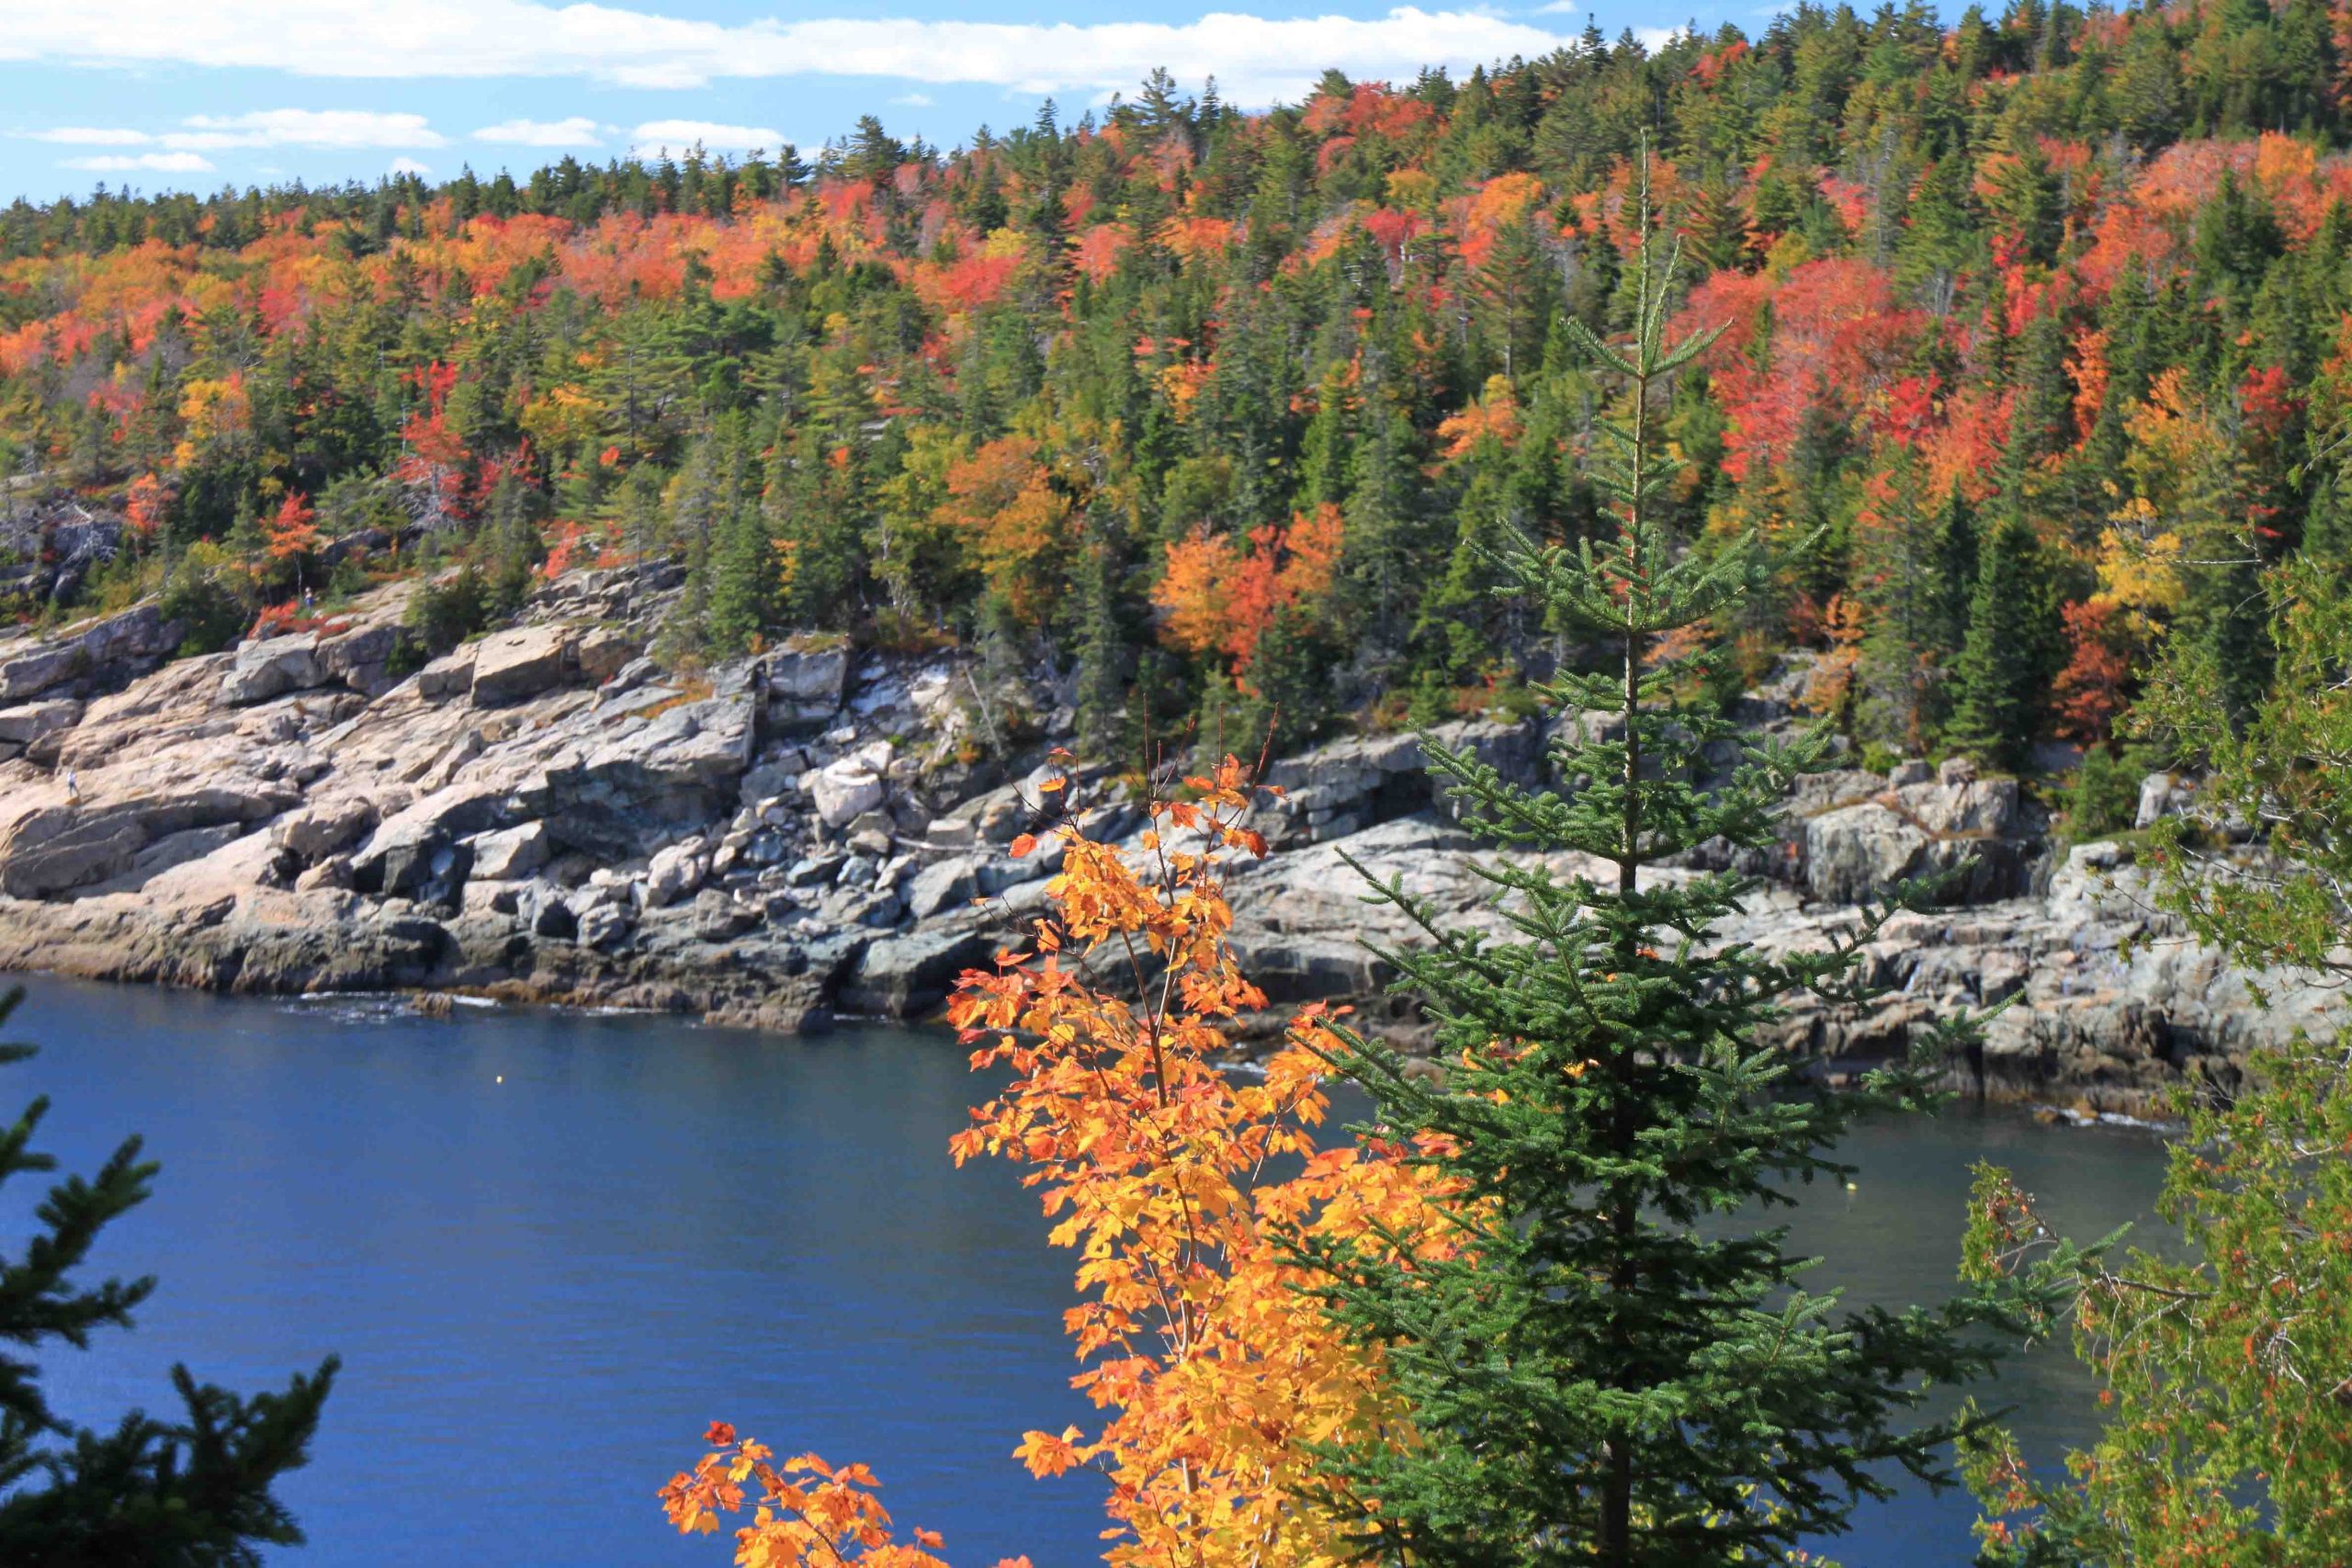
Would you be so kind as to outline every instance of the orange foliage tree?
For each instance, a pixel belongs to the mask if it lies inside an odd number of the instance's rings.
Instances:
[[[1188,780],[1195,800],[1158,803],[1136,856],[1088,838],[1077,819],[1056,829],[1064,860],[1029,953],[965,975],[949,1010],[980,1068],[1009,1065],[1014,1080],[951,1145],[956,1160],[996,1155],[1027,1165],[1057,1244],[1080,1249],[1079,1302],[1065,1316],[1085,1368],[1073,1381],[1107,1415],[1099,1431],[1027,1432],[1014,1453],[1038,1476],[1091,1464],[1108,1478],[1113,1568],[1320,1568],[1336,1562],[1331,1496],[1315,1464],[1318,1443],[1411,1440],[1375,1351],[1355,1345],[1324,1314],[1287,1243],[1321,1235],[1428,1258],[1450,1248],[1444,1193],[1420,1149],[1376,1143],[1321,1146],[1323,1058],[1337,1043],[1319,1004],[1300,1011],[1260,1078],[1232,1076],[1216,1065],[1236,1022],[1266,1004],[1235,962],[1220,865],[1232,853],[1263,854],[1264,841],[1244,825],[1250,797],[1242,766],[1229,757],[1213,777]],[[819,1540],[875,1567],[909,1568],[935,1561],[893,1543],[865,1472],[821,1470],[813,1456],[780,1470],[723,1424],[712,1429],[713,1450],[662,1493],[669,1518],[683,1531],[711,1531],[757,1487],[754,1518],[737,1532],[738,1564],[797,1564]],[[1295,1175],[1270,1177],[1272,1162],[1296,1166]]]
[[[1295,514],[1288,525],[1264,525],[1250,532],[1248,553],[1235,536],[1211,535],[1204,529],[1168,547],[1167,568],[1152,596],[1164,614],[1163,633],[1170,643],[1194,655],[1219,651],[1228,659],[1232,674],[1245,682],[1260,641],[1280,610],[1311,604],[1328,591],[1336,574],[1344,541],[1344,521],[1339,506],[1328,502]]]
[[[1038,441],[1009,435],[983,445],[968,458],[952,464],[944,478],[950,499],[934,514],[935,523],[964,541],[990,588],[1023,624],[1038,623],[1058,592],[1072,537],[1078,527],[1078,507],[1050,466]]]
[[[303,557],[314,550],[319,541],[315,510],[302,491],[289,491],[274,515],[265,524],[267,554],[271,559],[281,561]]]

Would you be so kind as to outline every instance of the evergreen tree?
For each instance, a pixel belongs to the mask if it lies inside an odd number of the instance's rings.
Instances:
[[[781,578],[775,549],[758,507],[741,503],[730,510],[718,531],[707,561],[708,579],[707,623],[709,644],[714,650],[728,657],[743,651],[775,622]]]
[[[2021,767],[2041,728],[2056,665],[2057,635],[2041,546],[2030,523],[2013,513],[1983,542],[1978,572],[1969,607],[1967,631],[1956,671],[1957,699],[1952,739],[2001,767]]]
[[[1393,1261],[1348,1245],[1300,1244],[1338,1319],[1377,1346],[1408,1405],[1415,1440],[1333,1447],[1326,1456],[1333,1506],[1367,1559],[1423,1568],[1574,1563],[1622,1568],[1778,1562],[1798,1541],[1838,1531],[1860,1496],[1885,1495],[1893,1470],[1935,1479],[1962,1420],[1904,1422],[1922,1387],[1984,1375],[1996,1353],[1976,1329],[2006,1321],[1989,1291],[1930,1310],[1840,1312],[1836,1296],[1809,1291],[1784,1229],[1753,1220],[1799,1182],[1844,1175],[1829,1150],[1859,1112],[1919,1105],[1930,1052],[1967,1034],[1968,1020],[1937,1025],[1912,1059],[1872,1071],[1854,1091],[1799,1082],[1768,1032],[1781,1002],[1802,992],[1847,1002],[1868,994],[1853,970],[1884,910],[1824,952],[1772,959],[1743,947],[1706,952],[1707,932],[1739,908],[1753,882],[1727,872],[1665,882],[1646,868],[1712,838],[1755,849],[1773,841],[1772,804],[1825,744],[1747,746],[1736,777],[1712,795],[1686,783],[1702,748],[1741,739],[1711,707],[1686,701],[1691,661],[1670,649],[1736,604],[1755,570],[1751,546],[1704,558],[1671,554],[1652,511],[1671,480],[1651,401],[1707,340],[1665,346],[1666,290],[1643,247],[1634,338],[1621,351],[1586,334],[1583,351],[1627,386],[1595,477],[1619,514],[1616,536],[1573,552],[1521,543],[1499,564],[1515,589],[1586,628],[1609,650],[1604,670],[1566,673],[1539,690],[1558,710],[1607,720],[1569,727],[1552,761],[1578,787],[1567,795],[1517,787],[1472,753],[1429,750],[1474,832],[1514,854],[1479,866],[1510,901],[1512,942],[1451,929],[1398,883],[1376,890],[1427,931],[1430,948],[1384,953],[1433,1020],[1449,1081],[1432,1087],[1386,1047],[1351,1038],[1337,1065],[1373,1095],[1377,1135],[1417,1147],[1460,1187],[1462,1239],[1455,1256]],[[1600,882],[1534,855],[1609,866]]]
[[[175,1368],[171,1378],[187,1411],[183,1422],[165,1422],[134,1410],[107,1430],[79,1427],[57,1416],[45,1398],[34,1353],[51,1342],[84,1349],[97,1329],[130,1327],[134,1312],[154,1291],[153,1277],[85,1285],[74,1279],[105,1228],[148,1199],[157,1169],[133,1136],[119,1146],[95,1176],[54,1182],[38,1210],[39,1230],[18,1256],[0,1259],[0,1561],[30,1568],[95,1568],[134,1563],[152,1568],[259,1564],[261,1545],[299,1545],[303,1534],[272,1489],[281,1475],[302,1465],[338,1364],[332,1357],[313,1374],[295,1376],[285,1392],[242,1398]],[[0,1183],[56,1169],[55,1158],[30,1146],[50,1105],[41,1098],[0,1134]],[[33,1047],[0,1044],[0,1063],[21,1062]],[[0,997],[0,1024],[22,998],[20,987]]]

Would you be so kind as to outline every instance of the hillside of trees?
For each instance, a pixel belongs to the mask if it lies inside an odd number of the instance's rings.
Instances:
[[[896,140],[874,118],[820,153],[554,166],[497,177],[17,204],[0,215],[0,611],[58,618],[164,591],[200,647],[301,617],[378,578],[428,570],[433,636],[457,637],[564,567],[672,553],[691,571],[668,638],[678,659],[719,660],[800,629],[839,630],[885,649],[956,646],[1066,682],[1088,747],[1112,756],[1188,729],[1237,745],[1526,707],[1524,683],[1575,653],[1563,631],[1493,593],[1507,536],[1574,542],[1604,526],[1586,465],[1607,398],[1570,348],[1570,321],[1607,337],[1628,325],[1645,165],[1657,226],[1678,240],[1676,327],[1725,329],[1657,414],[1689,478],[1666,497],[1664,526],[1700,553],[1757,532],[1765,545],[1714,678],[1731,693],[1794,647],[1815,650],[1805,695],[1866,749],[1909,754],[1957,747],[2026,767],[2038,739],[2107,744],[2160,639],[2209,649],[2243,705],[2268,681],[2262,570],[2290,552],[2352,567],[2336,414],[2352,374],[2352,5],[2218,0],[2117,12],[2022,0],[2001,17],[1799,7],[1751,39],[1730,28],[1647,52],[1629,36],[1453,79],[1354,84],[1333,73],[1303,105],[1247,113],[1159,76],[1102,112],[974,135],[954,152]]]

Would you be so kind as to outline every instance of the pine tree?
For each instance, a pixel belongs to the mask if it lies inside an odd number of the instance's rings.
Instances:
[[[96,1330],[130,1327],[132,1313],[155,1289],[153,1277],[84,1285],[74,1279],[104,1229],[148,1198],[157,1168],[133,1137],[119,1146],[94,1178],[70,1178],[51,1185],[37,1214],[40,1229],[17,1257],[0,1261],[0,1561],[27,1565],[140,1564],[180,1568],[260,1563],[259,1545],[299,1545],[303,1534],[272,1490],[279,1476],[302,1465],[338,1364],[332,1357],[313,1375],[296,1375],[285,1392],[243,1399],[214,1385],[198,1385],[184,1366],[174,1367],[173,1382],[187,1411],[184,1423],[166,1423],[135,1410],[106,1430],[77,1427],[56,1415],[46,1400],[32,1353],[51,1341],[83,1349]],[[55,1170],[56,1159],[29,1146],[49,1107],[42,1098],[0,1133],[0,1181]],[[0,1044],[0,1063],[20,1062],[34,1053],[29,1045]],[[0,1023],[22,998],[20,987],[0,997]]]
[[[1702,749],[1744,739],[1711,708],[1679,695],[1699,684],[1679,645],[1735,605],[1756,570],[1751,544],[1705,558],[1672,554],[1653,513],[1675,470],[1662,457],[1652,397],[1706,344],[1703,335],[1665,346],[1666,284],[1643,247],[1634,341],[1621,350],[1585,333],[1583,352],[1627,387],[1594,480],[1616,505],[1616,536],[1574,551],[1521,542],[1497,565],[1515,590],[1585,627],[1608,651],[1600,672],[1566,672],[1537,690],[1562,713],[1586,716],[1553,750],[1558,776],[1580,781],[1568,795],[1517,787],[1470,752],[1429,749],[1474,832],[1510,853],[1478,867],[1507,901],[1514,941],[1452,929],[1398,883],[1375,890],[1426,931],[1430,946],[1383,953],[1432,1019],[1448,1081],[1433,1087],[1386,1047],[1351,1037],[1336,1064],[1374,1097],[1377,1134],[1419,1149],[1459,1187],[1461,1256],[1396,1264],[1343,1246],[1302,1246],[1339,1320],[1379,1347],[1410,1408],[1414,1441],[1337,1446],[1326,1453],[1332,1507],[1362,1521],[1351,1543],[1372,1560],[1422,1568],[1572,1563],[1623,1568],[1776,1562],[1799,1541],[1838,1531],[1860,1495],[1884,1495],[1892,1471],[1935,1478],[1962,1420],[1905,1422],[1923,1382],[1962,1382],[1987,1372],[1996,1352],[1976,1328],[2006,1323],[1986,1292],[1930,1310],[1841,1312],[1835,1295],[1810,1292],[1784,1230],[1754,1219],[1801,1182],[1843,1176],[1831,1146],[1861,1111],[1918,1107],[1933,1052],[1969,1034],[1965,1018],[1927,1030],[1918,1053],[1838,1091],[1801,1081],[1768,1036],[1781,1002],[1803,992],[1846,1003],[1869,995],[1854,970],[1884,910],[1823,952],[1778,957],[1706,943],[1754,886],[1733,873],[1660,877],[1657,862],[1714,837],[1751,849],[1773,840],[1772,806],[1826,741],[1747,746],[1734,779],[1712,795],[1686,783]]]

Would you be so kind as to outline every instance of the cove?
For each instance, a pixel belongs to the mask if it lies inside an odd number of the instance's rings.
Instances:
[[[135,1404],[169,1406],[168,1365],[249,1392],[338,1350],[345,1361],[311,1464],[284,1487],[311,1540],[288,1564],[723,1564],[724,1540],[681,1540],[662,1522],[653,1494],[720,1417],[783,1450],[872,1463],[898,1522],[941,1529],[958,1565],[1026,1552],[1040,1568],[1092,1562],[1103,1516],[1085,1477],[1034,1482],[1008,1456],[1023,1429],[1088,1419],[1060,1330],[1072,1255],[1046,1247],[1035,1199],[1001,1163],[953,1170],[944,1146],[988,1083],[942,1032],[872,1028],[796,1041],[659,1018],[462,1009],[444,1021],[372,998],[277,1002],[34,978],[7,1032],[42,1054],[0,1074],[0,1111],[47,1092],[56,1102],[40,1143],[84,1171],[135,1131],[164,1167],[154,1199],[107,1233],[98,1268],[162,1278],[136,1331],[48,1363],[52,1396],[68,1416],[103,1420]],[[1970,1162],[1985,1156],[2014,1166],[2061,1224],[2086,1235],[2147,1215],[2162,1167],[2158,1145],[2129,1131],[2048,1129],[2018,1114],[1953,1109],[1937,1121],[1866,1125],[1854,1135],[1855,1190],[1815,1190],[1795,1215],[1796,1239],[1854,1299],[1899,1303],[1944,1291],[1955,1263]],[[1956,1568],[1970,1559],[1971,1499],[1911,1489],[1827,1549],[1853,1568]],[[2014,1364],[1999,1388],[2038,1459],[2087,1434],[2091,1387],[2062,1352],[2038,1351]],[[28,1189],[0,1201],[12,1245],[39,1195]]]

